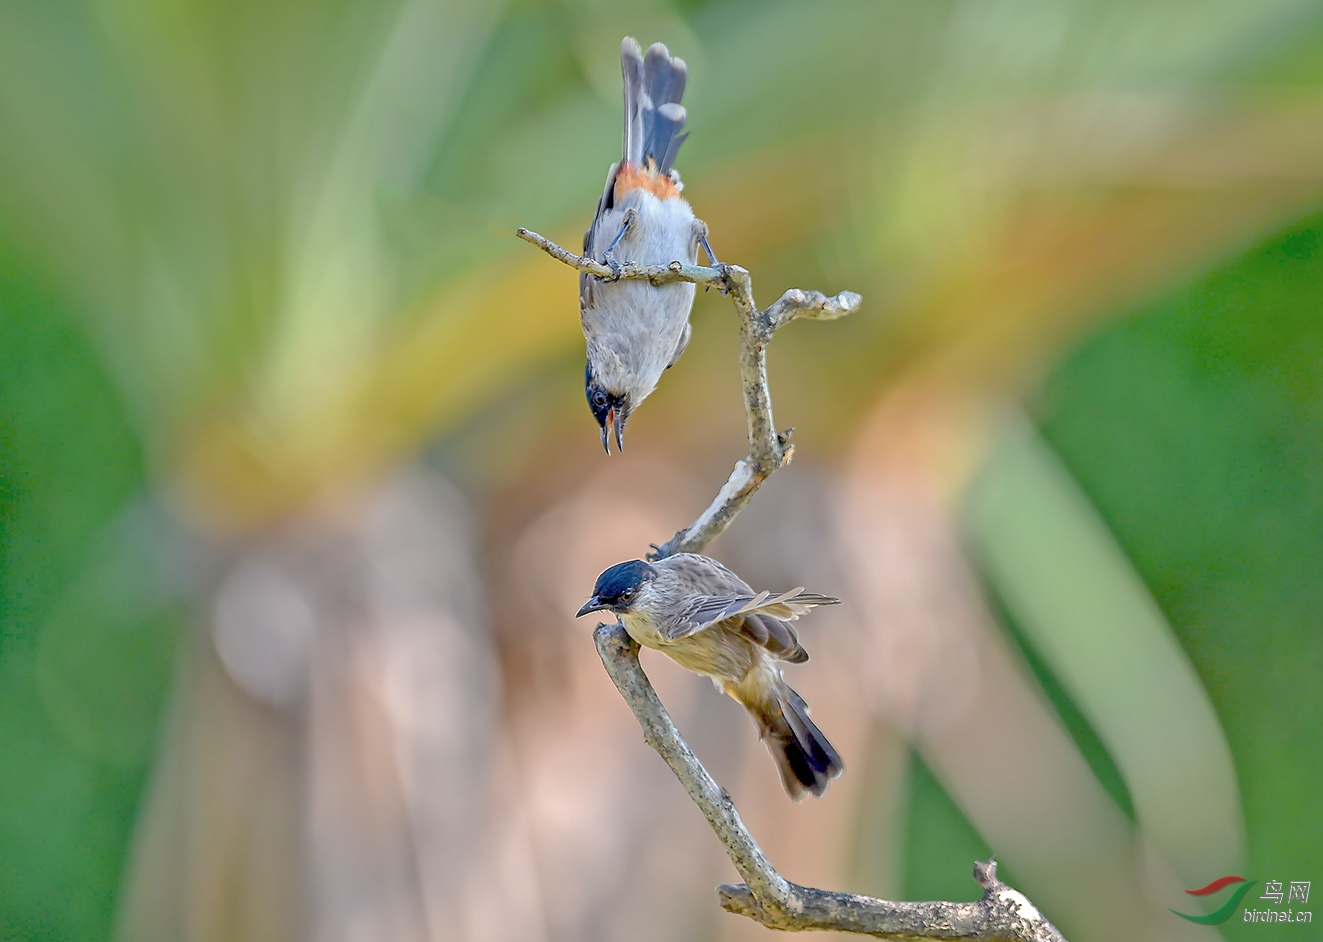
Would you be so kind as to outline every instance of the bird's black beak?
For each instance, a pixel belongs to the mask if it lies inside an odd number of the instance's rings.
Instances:
[[[613,410],[612,415],[613,427],[618,450],[623,454],[623,435],[626,421],[628,416],[627,411],[622,406]],[[605,427],[602,432],[605,434]]]
[[[597,596],[593,596],[580,608],[575,617],[577,618],[589,613],[606,609],[608,606],[602,603]]]

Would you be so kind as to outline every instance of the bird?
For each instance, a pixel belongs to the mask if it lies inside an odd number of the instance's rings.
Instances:
[[[745,581],[713,558],[693,553],[680,553],[651,562],[635,559],[611,566],[598,577],[591,597],[579,610],[576,617],[601,610],[614,613],[634,642],[660,651],[685,668],[705,676],[748,711],[777,766],[785,791],[796,803],[810,793],[821,798],[830,782],[845,771],[839,754],[809,717],[809,707],[784,680],[777,662],[803,663],[809,658],[790,622],[817,606],[840,604],[838,599],[806,592],[801,587],[777,594],[753,591]]]
[[[644,280],[621,280],[623,263],[662,265],[679,260],[696,265],[700,243],[713,265],[718,264],[707,241],[707,228],[681,194],[684,186],[672,163],[688,133],[684,131],[687,115],[681,102],[687,79],[687,66],[661,43],[653,44],[644,56],[636,39],[625,37],[620,47],[624,93],[624,139],[622,159],[612,164],[591,225],[584,235],[583,254],[611,268],[613,279],[580,273],[580,316],[586,342],[585,393],[591,411],[600,427],[602,445],[609,456],[611,434],[622,452],[626,420],[655,388],[663,372],[677,362],[689,343],[691,332],[689,317],[696,291],[692,283],[653,284]]]

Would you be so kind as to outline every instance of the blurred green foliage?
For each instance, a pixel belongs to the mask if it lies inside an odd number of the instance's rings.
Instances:
[[[1097,733],[1033,646],[1024,636],[1012,614],[997,600],[994,587],[985,586],[991,597],[992,604],[998,620],[1014,641],[1036,679],[1052,703],[1078,749],[1110,797],[1132,821],[1135,816],[1133,801],[1121,772]]]
[[[993,851],[964,815],[920,757],[912,756],[907,799],[907,826],[905,836],[903,900],[977,899],[978,890],[967,877],[971,861],[988,859]],[[1015,886],[1015,874],[999,862],[998,878]]]
[[[1267,239],[1188,284],[1118,318],[1079,342],[1053,369],[1033,401],[1042,431],[1095,502],[1166,613],[1213,700],[1235,756],[1244,803],[1250,855],[1245,874],[1252,879],[1311,880],[1323,870],[1323,816],[1317,811],[1317,783],[1323,775],[1323,639],[1317,618],[1323,603],[1323,338],[1323,216],[1312,216]],[[905,877],[906,898],[960,898],[969,894],[956,877],[964,860],[990,851],[917,755],[911,777]],[[1086,758],[1118,804],[1133,816],[1126,786],[1098,737],[1030,645],[1020,637],[1011,614],[997,610]],[[1233,939],[1259,931],[1233,922],[1220,928]],[[1312,937],[1312,929],[1296,926],[1279,928],[1296,938]]]
[[[126,620],[119,587],[88,586],[89,563],[98,558],[98,540],[131,498],[142,493],[146,483],[139,443],[97,355],[56,290],[12,251],[0,245],[0,939],[105,939],[110,933],[116,891],[172,659],[169,637],[162,637],[159,622]],[[76,688],[43,689],[42,662],[49,657],[47,629],[63,620],[66,650],[54,659],[93,659],[70,671],[57,666],[56,673],[82,681]],[[59,720],[98,723],[127,707],[135,713],[116,724],[115,733],[135,739],[136,749],[109,755],[98,749],[106,730],[91,729],[81,739]],[[108,630],[121,632],[120,657],[108,659],[99,638]]]
[[[807,330],[776,354],[778,401],[813,417],[800,442],[829,430],[841,442],[899,362],[957,345],[998,319],[974,303],[930,301],[974,257],[1015,245],[1017,211],[1054,198],[1107,219],[1108,198],[1161,191],[1164,181],[1089,162],[1100,140],[1143,153],[1112,106],[1152,90],[1158,127],[1214,102],[1303,97],[1323,83],[1323,19],[1316,4],[1030,3],[537,3],[437,5],[452,20],[396,22],[407,3],[301,1],[276,5],[12,3],[0,21],[0,666],[0,939],[104,939],[172,667],[180,616],[145,583],[134,507],[170,485],[173,437],[217,402],[279,439],[284,416],[323,418],[323,390],[380,353],[379,337],[420,322],[490,318],[484,370],[454,421],[517,430],[530,451],[562,443],[543,390],[577,382],[572,277],[546,269],[564,293],[523,314],[564,319],[522,384],[499,382],[511,367],[503,335],[516,311],[481,309],[445,294],[480,266],[510,259],[551,266],[508,235],[515,224],[581,232],[619,139],[615,45],[624,32],[668,40],[694,67],[684,173],[719,236],[770,294],[802,278],[862,289],[871,307],[833,332]],[[1312,804],[1323,769],[1318,717],[1323,713],[1323,578],[1323,220],[1310,218],[1175,290],[1163,268],[1155,301],[1096,304],[1116,316],[1055,366],[1035,404],[1043,432],[1094,501],[1164,609],[1212,696],[1236,757],[1248,824],[1251,879],[1323,879],[1323,817]],[[969,897],[968,862],[987,848],[917,758],[911,776],[903,890],[911,898]],[[1033,362],[1034,339],[1110,295],[1112,270],[1066,284],[1061,302],[1008,341],[988,342],[982,363]],[[699,314],[686,383],[649,409],[677,417],[669,436],[712,389],[718,323]],[[1080,713],[1027,646],[1025,652],[1101,780],[1129,811],[1123,782]],[[513,476],[509,443],[490,452],[487,477]],[[569,391],[586,448],[597,447],[576,389]],[[1006,253],[1036,275],[1062,259]],[[1051,116],[1056,95],[1064,114],[1095,105],[1078,127]],[[423,42],[436,30],[453,46],[410,48],[411,32]],[[785,166],[795,170],[794,186],[770,187]],[[1054,147],[1040,163],[1023,155],[1043,142]],[[426,408],[411,435],[429,434]]]
[[[1236,759],[1245,810],[1249,851],[1247,878],[1310,881],[1323,871],[1323,815],[1318,811],[1318,782],[1323,776],[1323,635],[1318,628],[1323,592],[1323,317],[1323,217],[1313,216],[1269,239],[1193,283],[1141,308],[1082,343],[1053,373],[1038,403],[1043,431],[1093,499],[1168,616],[1214,701]]]

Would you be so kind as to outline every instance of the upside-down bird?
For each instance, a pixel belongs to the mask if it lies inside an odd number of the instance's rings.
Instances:
[[[592,224],[584,236],[584,255],[608,265],[617,275],[613,280],[580,273],[580,320],[587,344],[585,390],[590,408],[600,427],[602,444],[609,455],[611,434],[622,451],[626,420],[655,388],[663,372],[679,359],[690,339],[689,317],[696,289],[691,283],[652,284],[643,280],[620,280],[619,275],[623,263],[665,265],[677,260],[695,264],[700,242],[714,265],[704,226],[681,195],[683,186],[673,163],[685,134],[686,111],[680,103],[688,77],[685,61],[671,56],[665,44],[655,43],[644,56],[634,38],[625,37],[620,48],[624,88],[624,143],[622,159],[611,166]]]
[[[797,802],[808,792],[821,797],[830,782],[845,770],[840,756],[810,718],[807,704],[783,679],[777,662],[802,663],[809,658],[790,623],[816,606],[838,604],[838,599],[805,592],[801,587],[778,594],[755,592],[743,580],[712,558],[683,552],[651,563],[640,560],[625,561],[602,572],[591,596],[577,616],[600,610],[615,613],[630,636],[641,645],[659,650],[687,669],[712,678],[714,684],[746,708],[774,758],[787,794]]]

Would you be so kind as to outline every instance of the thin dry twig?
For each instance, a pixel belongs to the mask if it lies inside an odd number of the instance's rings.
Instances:
[[[678,732],[639,663],[638,648],[621,625],[599,624],[593,637],[604,666],[643,729],[645,741],[662,756],[709,823],[745,883],[718,887],[719,903],[729,912],[745,915],[770,928],[786,930],[822,929],[860,933],[893,940],[998,940],[1002,942],[1066,942],[1024,895],[997,880],[995,859],[975,864],[974,878],[984,890],[983,898],[972,902],[895,902],[801,886],[784,879],[772,866],[745,827],[728,793],[712,779]],[[740,364],[748,423],[749,454],[739,462],[713,502],[693,524],[677,533],[649,557],[656,560],[680,552],[700,552],[727,527],[771,473],[790,461],[793,452],[788,433],[775,432],[765,358],[766,347],[778,329],[796,318],[831,320],[856,311],[862,299],[848,290],[833,297],[793,288],[765,310],[756,307],[749,273],[742,267],[722,264],[706,267],[673,262],[662,267],[625,263],[618,272],[590,258],[575,255],[534,232],[521,228],[517,235],[575,269],[603,279],[643,279],[658,285],[674,281],[717,286],[731,297],[740,319]]]
[[[589,257],[576,255],[537,233],[522,227],[516,230],[516,235],[521,239],[540,248],[550,256],[577,270],[597,277],[606,281],[623,280],[647,280],[656,285],[678,282],[690,282],[695,284],[723,286],[724,275],[720,267],[705,267],[673,261],[666,265],[647,266],[632,262],[621,263],[619,275],[608,266]]]
[[[535,232],[520,227],[516,235],[573,268],[605,280],[622,279],[648,280],[655,285],[678,282],[717,286],[732,299],[740,320],[740,366],[748,425],[749,453],[739,461],[714,500],[692,525],[680,531],[648,556],[653,560],[684,552],[700,552],[726,529],[769,476],[791,460],[794,448],[788,431],[776,433],[766,366],[766,348],[777,330],[795,319],[833,320],[858,310],[862,298],[849,290],[830,297],[816,291],[790,289],[764,311],[757,308],[748,271],[738,266],[721,264],[709,267],[690,265],[675,261],[661,267],[624,263],[618,274],[606,265],[571,252]]]
[[[998,940],[1002,942],[1066,942],[1063,936],[1024,895],[997,880],[995,859],[975,864],[973,877],[985,892],[980,900],[966,902],[897,902],[800,886],[784,879],[771,865],[743,823],[728,793],[715,782],[685,743],[641,667],[637,646],[619,624],[600,624],[593,637],[604,667],[640,723],[646,743],[659,753],[706,818],[745,883],[718,886],[719,903],[728,911],[747,916],[770,928],[795,931],[814,929],[854,932],[892,940]]]

